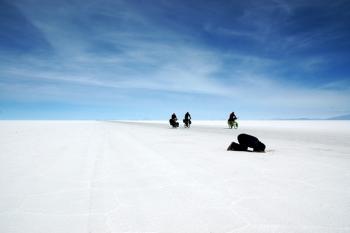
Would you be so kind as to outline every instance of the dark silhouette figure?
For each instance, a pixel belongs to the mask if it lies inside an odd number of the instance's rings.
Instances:
[[[248,151],[248,147],[235,142],[232,142],[227,149],[229,151]]]
[[[234,112],[232,112],[229,117],[228,122],[228,124],[231,129],[233,128],[237,129],[238,127],[238,123],[236,122],[237,118]]]
[[[241,134],[237,137],[239,144],[233,141],[230,145],[227,149],[227,150],[242,151],[248,151],[248,148],[252,148],[254,152],[264,152],[266,147],[266,146],[255,137],[251,135],[245,134]]]
[[[189,128],[191,124],[191,116],[188,111],[185,115],[184,119],[183,120],[184,125],[185,123],[185,127]]]
[[[238,142],[243,146],[249,147],[254,149],[252,150],[255,152],[264,152],[265,150],[265,145],[261,142],[256,137],[246,134],[241,134],[239,135],[238,136]]]
[[[179,123],[176,121],[178,120],[176,115],[177,114],[173,113],[170,120],[169,121],[170,125],[175,128],[179,127]]]
[[[234,112],[232,112],[229,117],[229,120],[236,120],[237,118]]]

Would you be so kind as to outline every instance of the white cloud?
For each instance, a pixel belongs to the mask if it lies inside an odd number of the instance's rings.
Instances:
[[[100,89],[95,92],[104,101],[114,101],[120,97],[127,101],[134,98],[135,90],[158,91],[166,93],[176,93],[210,95],[224,102],[217,105],[235,101],[249,108],[289,109],[295,112],[324,112],[328,109],[349,109],[350,92],[331,88],[347,85],[347,83],[330,83],[320,87],[302,87],[277,76],[281,65],[290,65],[286,61],[244,54],[223,53],[202,45],[197,45],[190,36],[180,34],[156,25],[147,18],[139,14],[119,0],[120,13],[95,2],[90,2],[82,9],[85,15],[75,12],[76,7],[62,9],[57,12],[45,12],[36,6],[18,4],[35,26],[45,35],[47,40],[53,47],[55,54],[49,56],[27,55],[13,58],[12,63],[17,66],[2,66],[0,75],[4,81],[9,77],[18,84],[0,81],[1,89],[11,89],[25,99],[24,93],[43,98],[61,98],[67,101],[97,101],[91,93],[94,87],[113,89],[116,97],[113,97],[112,90],[105,94]],[[306,71],[318,70],[327,60],[322,57],[311,57],[294,64]],[[120,29],[113,25],[105,25],[83,18],[92,15],[96,11],[104,16],[121,22],[126,28]],[[257,37],[255,33],[223,28],[217,28],[218,32],[238,36]],[[91,52],[92,47],[99,46],[99,42],[105,42],[119,51],[106,53]],[[290,14],[292,8],[282,1],[276,1],[278,6]],[[251,19],[255,14],[247,11],[241,20]],[[287,44],[294,45],[299,38],[291,38]],[[302,46],[306,46],[312,38],[306,36]],[[130,90],[130,96],[120,93]],[[140,26],[135,29],[127,23]],[[34,91],[27,91],[37,84]],[[76,23],[83,22],[83,26]],[[88,21],[92,25],[85,25]],[[57,83],[59,87],[53,87]]]

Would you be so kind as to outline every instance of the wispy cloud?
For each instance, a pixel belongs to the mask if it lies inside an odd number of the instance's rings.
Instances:
[[[48,51],[28,52],[0,55],[0,96],[2,100],[51,100],[75,103],[114,103],[119,100],[125,103],[136,102],[143,98],[152,101],[166,101],[169,106],[182,96],[201,99],[210,106],[215,106],[212,100],[219,101],[216,105],[226,106],[239,101],[242,113],[247,108],[259,109],[261,115],[271,110],[276,115],[290,114],[294,112],[299,114],[328,113],[328,109],[343,111],[349,108],[350,95],[346,87],[347,81],[339,81],[344,75],[336,74],[330,79],[328,72],[315,86],[307,78],[324,69],[331,70],[330,65],[332,61],[326,54],[313,53],[299,54],[345,36],[341,33],[330,34],[336,29],[333,24],[325,29],[318,28],[293,34],[284,32],[283,27],[296,28],[295,15],[305,7],[304,3],[279,0],[269,1],[265,4],[250,2],[239,6],[243,11],[230,19],[229,11],[219,15],[203,6],[208,12],[195,12],[198,17],[205,19],[201,26],[185,25],[183,20],[188,18],[193,9],[184,7],[176,9],[180,23],[164,24],[160,19],[169,22],[163,7],[170,9],[177,6],[171,3],[148,6],[144,8],[132,1],[67,1],[53,2],[30,0],[15,0],[14,5],[18,11],[44,40],[49,47]],[[190,106],[196,110],[195,100]],[[149,92],[153,92],[155,97],[150,97]],[[204,18],[210,14],[214,18]]]

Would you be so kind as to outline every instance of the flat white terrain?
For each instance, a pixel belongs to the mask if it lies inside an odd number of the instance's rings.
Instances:
[[[339,233],[350,232],[350,121],[240,121],[239,130],[228,129],[225,122],[194,122],[192,128],[170,129],[167,122],[64,121],[0,121],[0,233],[100,233],[117,232],[140,233],[144,232],[165,233],[249,233],[254,232],[287,233]],[[257,136],[267,147],[268,153],[258,153],[225,151],[228,146],[241,132]]]

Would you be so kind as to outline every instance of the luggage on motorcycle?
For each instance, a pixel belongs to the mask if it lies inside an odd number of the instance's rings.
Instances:
[[[229,128],[233,129],[231,128],[233,128],[237,129],[238,127],[238,123],[234,120],[228,120],[228,123],[227,121]]]
[[[191,120],[187,119],[183,119],[183,123],[185,124],[185,127],[189,127],[191,124]]]
[[[179,127],[179,123],[174,120],[175,119],[170,119],[169,122],[171,126],[175,128]]]

